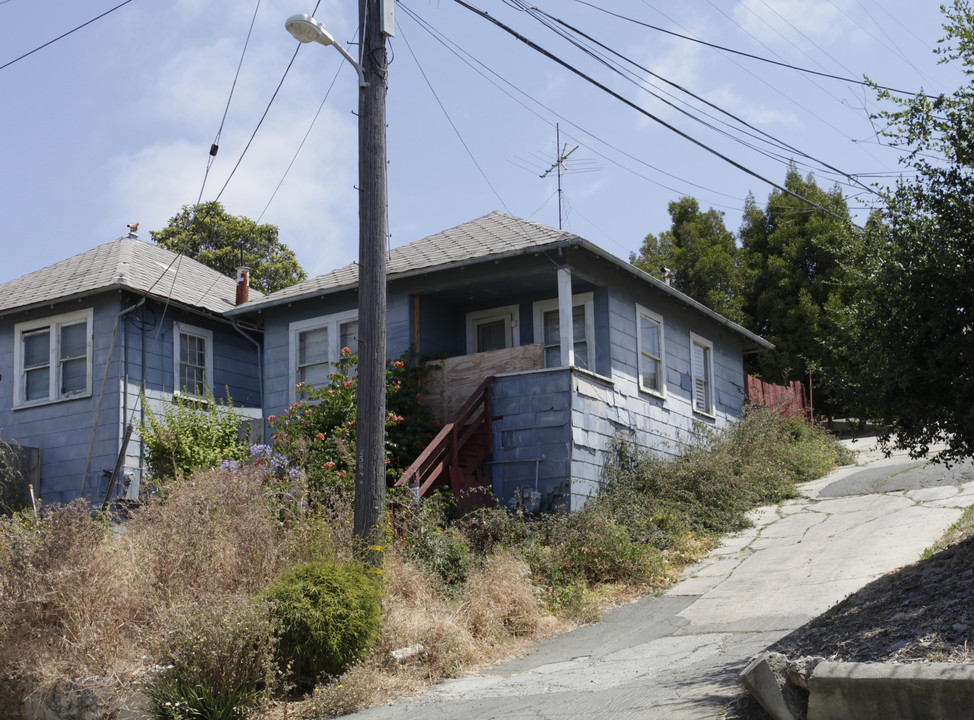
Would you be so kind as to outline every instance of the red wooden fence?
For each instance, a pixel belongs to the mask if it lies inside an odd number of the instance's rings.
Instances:
[[[758,406],[776,409],[781,416],[786,417],[798,416],[808,419],[810,411],[808,405],[804,386],[799,381],[794,381],[784,386],[767,383],[751,375],[746,375],[746,396],[751,403]]]

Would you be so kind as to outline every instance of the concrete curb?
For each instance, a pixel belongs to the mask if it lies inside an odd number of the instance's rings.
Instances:
[[[844,720],[848,718],[880,718],[894,720],[964,720],[971,717],[974,706],[974,665],[955,663],[921,663],[902,665],[882,663],[847,663],[826,661],[818,664],[809,678],[809,699],[808,720]]]

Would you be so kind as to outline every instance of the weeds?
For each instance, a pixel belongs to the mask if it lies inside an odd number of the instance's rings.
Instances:
[[[131,669],[146,673],[141,683],[157,718],[209,717],[235,719],[260,712],[273,717],[312,717],[347,712],[506,656],[526,643],[577,623],[596,621],[606,603],[663,588],[723,534],[746,526],[750,508],[794,496],[799,483],[843,460],[836,446],[821,431],[756,410],[723,432],[703,433],[673,461],[662,461],[620,438],[607,465],[604,493],[572,515],[535,516],[493,508],[457,518],[448,494],[420,504],[394,503],[380,587],[374,576],[354,570],[351,499],[340,485],[308,481],[303,473],[257,466],[198,472],[166,485],[118,531],[82,503],[44,511],[38,523],[23,513],[0,519],[0,714],[17,715],[22,698],[72,678],[99,675],[132,685]],[[418,644],[425,649],[417,661],[389,666],[384,660],[392,650]],[[336,582],[302,576],[310,568],[326,568]],[[343,641],[335,629],[354,625],[362,631]],[[333,660],[322,661],[321,648],[338,650]],[[300,699],[286,693],[295,686],[310,693]],[[360,588],[361,602],[343,594]]]

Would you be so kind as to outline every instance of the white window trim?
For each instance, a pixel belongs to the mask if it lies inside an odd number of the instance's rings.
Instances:
[[[325,316],[315,317],[300,321],[296,321],[289,324],[289,370],[288,374],[289,382],[289,397],[290,403],[296,401],[298,395],[296,387],[297,383],[298,339],[301,332],[328,326],[328,343],[329,359],[333,365],[340,354],[340,325],[352,320],[358,320],[358,309]]]
[[[205,384],[210,394],[214,394],[213,383],[213,368],[214,354],[213,331],[180,322],[173,322],[173,381],[174,395],[202,399],[194,393],[186,392],[179,386],[180,378],[180,366],[181,334],[193,335],[206,340],[205,367]]]
[[[519,308],[518,304],[467,313],[466,318],[466,332],[467,354],[475,354],[477,345],[477,329],[479,325],[504,320],[506,324],[505,348],[520,346],[520,330],[518,322]]]
[[[637,356],[637,380],[640,390],[665,400],[666,394],[666,374],[664,328],[664,321],[661,315],[637,304],[636,309],[636,334]],[[659,329],[659,388],[652,388],[643,384],[643,365],[645,361],[641,332],[641,320],[642,316],[657,324]]]
[[[595,373],[595,344],[594,321],[594,296],[592,292],[573,294],[572,299],[572,308],[583,305],[584,311],[585,333],[588,355],[588,370]],[[533,304],[534,334],[535,341],[543,343],[543,316],[546,311],[559,310],[558,297],[552,299],[537,301]]]
[[[691,405],[693,412],[711,418],[715,418],[716,396],[716,389],[714,383],[714,365],[715,359],[713,347],[713,343],[705,338],[690,331],[691,392]],[[707,375],[705,379],[709,389],[707,410],[702,410],[697,407],[697,394],[695,386],[695,379],[698,375],[695,358],[694,346],[698,346],[707,350],[710,360],[706,367]]]
[[[13,408],[30,407],[91,397],[93,358],[93,308],[86,309],[14,324],[14,364],[16,379],[14,389]],[[83,319],[86,323],[86,382],[85,391],[62,396],[59,390],[59,359],[60,327],[80,323]],[[50,328],[49,355],[49,390],[46,398],[29,401],[24,398],[23,335],[46,327]]]

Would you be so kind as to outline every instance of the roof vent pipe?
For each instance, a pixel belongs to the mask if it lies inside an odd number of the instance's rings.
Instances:
[[[239,306],[249,300],[250,276],[249,278],[250,268],[242,265],[237,267],[236,286],[236,300],[235,305]]]
[[[133,240],[138,239],[138,232],[139,222],[135,222],[127,225],[128,229],[129,229],[128,238]]]

